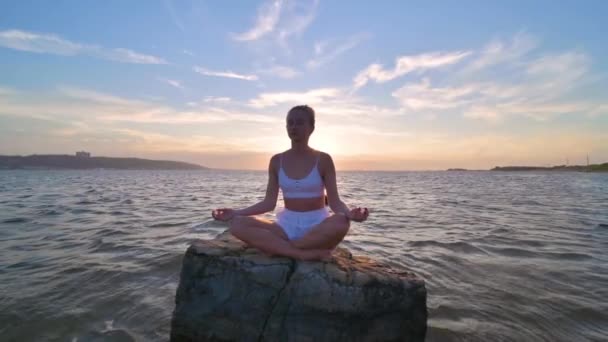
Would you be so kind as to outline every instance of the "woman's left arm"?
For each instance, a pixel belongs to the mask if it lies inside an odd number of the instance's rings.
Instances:
[[[340,198],[337,187],[336,175],[335,166],[332,159],[330,155],[322,152],[323,178],[327,193],[328,199],[328,203],[330,207],[334,213],[342,213],[348,217],[350,210],[348,207]]]
[[[322,152],[323,179],[327,191],[328,201],[329,205],[333,212],[337,214],[339,213],[343,214],[350,219],[359,222],[365,221],[369,214],[368,208],[356,208],[351,210],[340,198],[337,187],[335,166],[330,155]]]

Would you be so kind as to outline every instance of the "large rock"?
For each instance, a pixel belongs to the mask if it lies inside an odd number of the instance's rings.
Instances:
[[[396,270],[361,257],[354,257],[346,249],[338,248],[331,262],[306,262],[280,257],[268,257],[245,245],[226,232],[211,240],[201,240],[192,244],[184,257],[172,320],[171,341],[398,341],[423,341],[425,337],[427,316],[425,283],[413,274]]]

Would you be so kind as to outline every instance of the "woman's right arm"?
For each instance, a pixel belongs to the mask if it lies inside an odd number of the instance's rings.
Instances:
[[[258,203],[249,207],[243,209],[235,210],[235,215],[244,216],[249,216],[262,214],[274,210],[276,206],[279,189],[277,168],[279,161],[279,155],[275,155],[270,159],[268,170],[268,180],[265,198]]]

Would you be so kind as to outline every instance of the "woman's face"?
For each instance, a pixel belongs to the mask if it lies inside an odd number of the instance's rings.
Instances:
[[[286,127],[289,138],[296,141],[299,141],[309,137],[312,133],[314,129],[312,125],[310,115],[306,112],[302,110],[293,110],[288,113],[286,120]]]

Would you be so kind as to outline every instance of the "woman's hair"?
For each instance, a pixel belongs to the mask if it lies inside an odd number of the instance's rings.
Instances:
[[[292,108],[291,108],[289,112],[295,111],[296,110],[300,110],[306,112],[309,116],[310,122],[313,127],[315,126],[315,112],[313,108],[307,105],[299,105]]]

